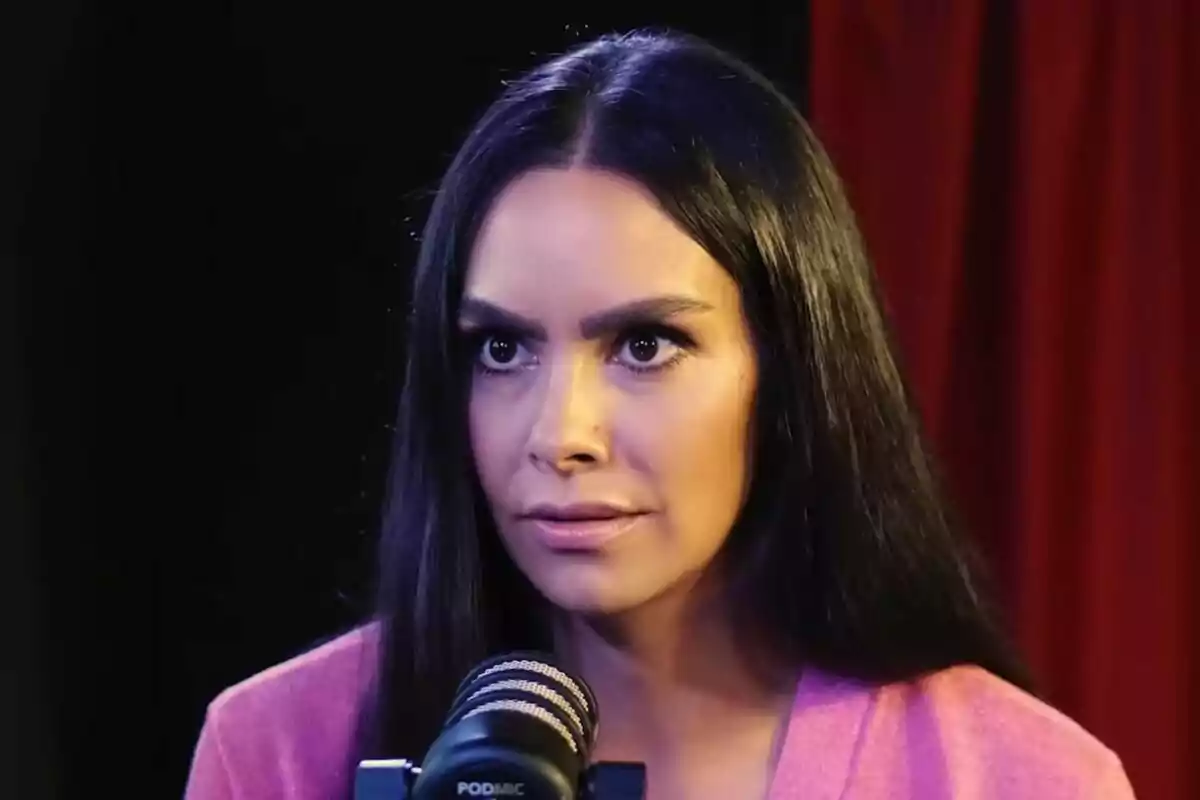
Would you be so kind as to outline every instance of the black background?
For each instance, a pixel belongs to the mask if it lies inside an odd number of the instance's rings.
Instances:
[[[5,428],[3,547],[5,718],[17,745],[3,744],[5,797],[180,796],[205,703],[218,691],[352,623],[366,610],[369,566],[400,366],[408,266],[430,193],[459,141],[505,77],[599,32],[666,24],[702,35],[744,56],[804,103],[807,9],[714,6],[708,16],[646,12],[635,16],[557,10],[482,17],[459,5],[204,3],[89,4],[54,1],[10,10],[7,127],[16,140],[5,185],[3,269],[3,382],[15,406]]]

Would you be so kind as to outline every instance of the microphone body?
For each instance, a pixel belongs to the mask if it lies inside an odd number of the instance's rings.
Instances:
[[[356,775],[355,800],[417,800],[412,787],[421,774],[421,768],[404,759],[366,760],[360,762]],[[606,762],[597,764],[586,770],[574,794],[568,794],[561,797],[583,800],[645,800],[645,772],[643,764]],[[529,794],[521,783],[502,783],[461,781],[456,783],[451,794],[444,797],[492,799],[538,797],[545,796]]]
[[[363,760],[356,771],[355,800],[452,800],[478,798],[485,800],[645,800],[645,769],[643,764],[610,762],[588,765],[598,722],[595,696],[581,679],[566,673],[544,654],[517,653],[493,658],[481,663],[462,681],[444,727],[419,766],[407,759]]]

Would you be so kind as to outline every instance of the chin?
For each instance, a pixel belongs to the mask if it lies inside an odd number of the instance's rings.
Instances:
[[[592,566],[579,565],[552,570],[552,574],[530,576],[532,581],[542,595],[556,607],[568,613],[590,616],[604,616],[620,614],[636,608],[651,599],[656,593],[611,573],[606,574]]]

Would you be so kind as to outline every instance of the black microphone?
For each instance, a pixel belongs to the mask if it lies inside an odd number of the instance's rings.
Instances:
[[[530,800],[645,800],[645,770],[642,764],[608,762],[589,766],[599,715],[594,694],[583,680],[565,671],[547,655],[538,653],[514,653],[485,660],[462,680],[442,731],[418,766],[406,760],[362,761],[357,770],[355,800],[448,800],[460,798],[524,798]]]

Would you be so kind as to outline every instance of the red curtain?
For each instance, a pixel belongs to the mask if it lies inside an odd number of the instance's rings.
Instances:
[[[1196,690],[1196,536],[1200,521],[1200,199],[1200,3],[1178,0],[1088,2],[985,0],[813,0],[811,115],[847,183],[877,267],[919,404],[965,517],[993,559],[1015,630],[1045,696],[1120,754],[1140,798],[1200,798],[1200,773],[1188,754],[1200,715]]]

